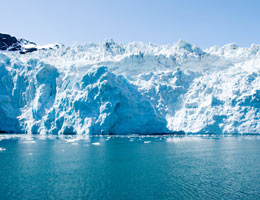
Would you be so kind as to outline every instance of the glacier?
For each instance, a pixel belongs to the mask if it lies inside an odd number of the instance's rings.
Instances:
[[[253,44],[249,47],[240,47],[235,44],[228,44],[221,47],[216,46],[203,50],[196,46],[184,41],[179,41],[172,45],[145,44],[141,42],[133,42],[124,45],[110,40],[98,43],[75,44],[71,46],[59,45],[49,45],[53,48],[39,48],[35,45],[35,51],[22,54],[18,51],[0,50],[0,132],[38,134],[85,134],[94,135],[105,134],[114,135],[137,134],[164,134],[177,132],[194,133],[259,133],[260,127],[260,45]]]

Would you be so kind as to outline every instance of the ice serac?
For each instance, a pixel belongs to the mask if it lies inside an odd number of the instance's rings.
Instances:
[[[66,134],[67,132],[95,134],[148,134],[159,133],[167,131],[166,127],[167,123],[165,119],[155,110],[150,101],[140,94],[137,87],[131,84],[122,76],[114,74],[108,71],[107,67],[95,67],[90,69],[81,79],[73,85],[69,86],[72,89],[66,89],[63,95],[61,95],[53,109],[57,107],[55,119],[55,125],[50,129],[56,132]],[[57,130],[57,126],[62,128]]]
[[[38,60],[31,59],[24,63],[11,63],[8,57],[2,55],[0,72],[2,76],[0,84],[1,122],[1,131],[12,132],[24,132],[32,134],[42,133],[43,134],[149,134],[167,132],[167,122],[163,116],[155,109],[149,100],[138,91],[138,87],[131,83],[123,76],[109,72],[107,67],[103,66],[90,68],[84,73],[66,73],[59,72],[57,68],[49,64],[43,63]]]
[[[222,47],[215,46],[205,50],[199,48],[184,41],[179,41],[173,45],[166,45],[144,44],[140,42],[133,42],[125,45],[109,40],[102,43],[88,43],[83,45],[77,44],[69,47],[51,45],[45,48],[36,45],[38,51],[30,52],[21,55],[19,51],[10,51],[10,49],[3,49],[0,53],[0,132],[18,132],[34,134],[155,134],[182,131],[189,133],[260,133],[260,45],[253,45],[248,48],[243,48],[233,44],[229,44]]]

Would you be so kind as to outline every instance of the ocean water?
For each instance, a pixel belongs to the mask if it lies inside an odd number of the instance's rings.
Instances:
[[[0,199],[6,200],[13,199],[38,199],[42,200],[49,199],[86,199],[90,200],[107,199],[132,199],[236,199],[260,199],[260,136],[189,136],[179,137],[175,136],[141,137],[134,136],[128,137],[108,137],[66,136],[62,137],[50,136],[0,135]]]

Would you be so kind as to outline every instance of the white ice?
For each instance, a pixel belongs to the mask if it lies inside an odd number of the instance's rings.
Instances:
[[[41,48],[35,52],[21,55],[17,52],[0,51],[0,131],[33,134],[84,134],[88,135],[105,134],[146,134],[167,133],[175,131],[182,131],[196,133],[259,133],[260,127],[260,45],[252,45],[248,48],[240,47],[234,44],[229,44],[222,47],[216,46],[203,50],[184,41],[180,41],[173,45],[164,45],[146,44],[135,42],[124,45],[110,40],[100,44],[90,43],[82,45],[78,44],[68,47],[60,44],[58,49],[53,45]]]

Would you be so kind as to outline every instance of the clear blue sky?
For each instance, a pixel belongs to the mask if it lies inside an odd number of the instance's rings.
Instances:
[[[33,41],[39,44],[45,44],[55,42],[60,42],[68,45],[77,42],[97,42],[112,38],[116,41],[124,43],[135,41],[151,42],[160,44],[173,43],[180,39],[182,39],[204,48],[214,45],[222,45],[228,43],[235,42],[241,46],[248,46],[252,43],[256,43],[260,44],[260,0],[127,0],[18,0],[0,0],[1,15],[0,32],[7,33]]]

